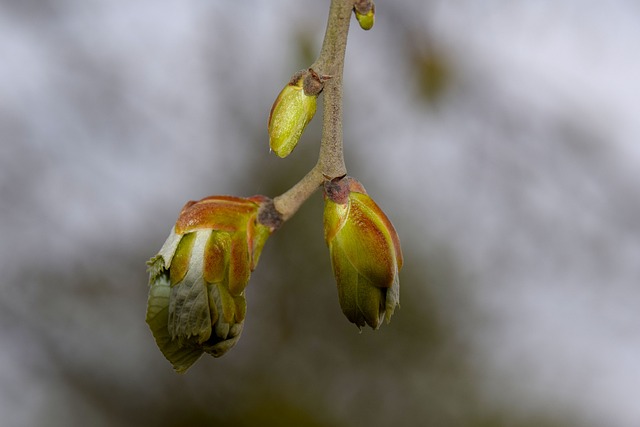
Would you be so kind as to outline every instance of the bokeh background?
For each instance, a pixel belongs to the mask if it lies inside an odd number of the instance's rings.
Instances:
[[[292,73],[311,64],[320,50],[329,1],[246,1],[2,0],[0,6],[0,412],[3,426],[471,426],[638,426],[640,385],[640,145],[640,7],[636,1],[473,1],[419,0],[379,1],[375,27],[367,33],[352,25],[345,69],[345,142],[348,173],[359,178],[397,226],[406,256],[401,278],[401,306],[390,325],[360,333],[341,313],[322,232],[322,201],[319,192],[269,240],[246,293],[249,309],[242,340],[222,359],[203,358],[185,375],[175,374],[159,352],[144,321],[147,287],[145,261],[159,249],[184,202],[213,194],[279,195],[315,164],[320,134],[321,109],[292,156],[282,161],[268,151],[266,123],[271,104]]]

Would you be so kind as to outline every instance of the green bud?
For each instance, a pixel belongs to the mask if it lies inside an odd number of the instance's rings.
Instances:
[[[270,139],[270,149],[282,158],[288,156],[296,146],[306,126],[312,119],[316,111],[317,97],[323,86],[323,79],[316,74],[312,69],[297,72],[291,80],[281,91],[272,106],[268,122],[268,131]]]
[[[360,26],[363,30],[369,30],[373,27],[375,19],[375,6],[371,0],[362,0],[357,2],[354,8],[355,15],[358,22]]]
[[[244,291],[266,241],[274,228],[258,221],[259,209],[271,200],[258,195],[248,199],[228,196],[213,196],[200,201],[187,203],[181,213],[167,240],[157,255],[149,261],[150,285],[146,320],[163,355],[170,361],[177,372],[184,372],[205,352],[218,358],[235,345],[241,334],[246,313],[246,304]]]
[[[333,270],[336,279],[340,304],[343,312],[350,321],[361,327],[367,324],[374,329],[378,329],[384,318],[388,323],[399,301],[399,282],[398,273],[402,266],[403,259],[398,236],[392,224],[384,213],[367,193],[362,185],[355,178],[346,177],[325,182],[324,190],[325,196],[324,223],[325,239],[329,248]]]

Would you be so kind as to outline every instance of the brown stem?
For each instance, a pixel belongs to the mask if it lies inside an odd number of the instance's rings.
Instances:
[[[346,175],[347,171],[344,160],[343,147],[342,118],[342,96],[343,68],[349,27],[355,0],[332,0],[331,3],[325,36],[319,57],[310,68],[318,74],[331,77],[324,82],[323,94],[324,98],[322,137],[318,162],[306,176],[292,188],[274,199],[274,206],[281,215],[284,222],[289,219],[320,185],[327,179],[332,179]]]
[[[325,181],[320,168],[317,164],[307,175],[290,189],[281,195],[273,199],[275,209],[281,214],[283,221],[287,221],[300,207],[319,187]]]
[[[323,94],[324,99],[322,136],[320,153],[318,162],[322,170],[323,175],[328,179],[344,176],[347,172],[344,160],[343,149],[342,118],[342,102],[343,68],[349,27],[354,5],[354,0],[332,0],[330,8],[326,31],[320,55],[311,68],[321,75],[327,75],[332,77],[325,82]]]

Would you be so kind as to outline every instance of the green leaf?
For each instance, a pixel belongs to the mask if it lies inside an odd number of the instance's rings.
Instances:
[[[172,286],[169,307],[168,327],[172,338],[183,342],[193,337],[200,343],[205,341],[211,336],[211,318],[209,308],[209,301],[206,284],[203,277],[204,249],[212,231],[200,231],[195,234],[195,241],[193,245],[193,253],[190,259],[189,267],[185,277],[181,282]]]
[[[383,300],[385,291],[376,287],[365,277],[358,273],[345,254],[339,245],[333,245],[331,249],[332,263],[336,279],[339,299],[342,311],[348,319],[359,327],[369,324],[372,328],[377,329],[381,322],[384,307]]]
[[[166,275],[162,275],[152,282],[149,293],[146,320],[157,344],[165,358],[172,364],[174,369],[180,373],[184,372],[199,359],[203,352],[202,348],[192,345],[182,345],[176,340],[172,340],[171,336],[168,329],[168,315],[169,297],[171,292],[169,280]]]

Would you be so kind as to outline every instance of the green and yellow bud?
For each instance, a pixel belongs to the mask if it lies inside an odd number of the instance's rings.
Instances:
[[[355,15],[358,22],[361,28],[365,30],[369,30],[373,27],[375,19],[375,6],[372,0],[362,0],[357,2],[354,8]]]
[[[288,156],[296,146],[304,130],[315,114],[318,94],[322,91],[323,84],[322,80],[312,69],[297,72],[291,80],[280,92],[271,109],[268,122],[268,129],[271,150],[282,158]]]
[[[177,372],[184,372],[205,352],[218,358],[234,346],[241,334],[246,313],[245,289],[251,273],[256,267],[263,247],[274,228],[261,223],[258,218],[260,208],[271,200],[262,196],[243,198],[227,196],[212,196],[199,201],[187,203],[182,210],[168,238],[157,255],[149,261],[150,287],[146,319],[158,346]]]
[[[349,176],[325,182],[324,235],[328,245],[338,290],[339,301],[343,312],[350,321],[360,327],[367,324],[374,329],[378,329],[384,318],[388,323],[399,301],[399,271],[404,263],[398,236],[390,221],[357,180]]]

